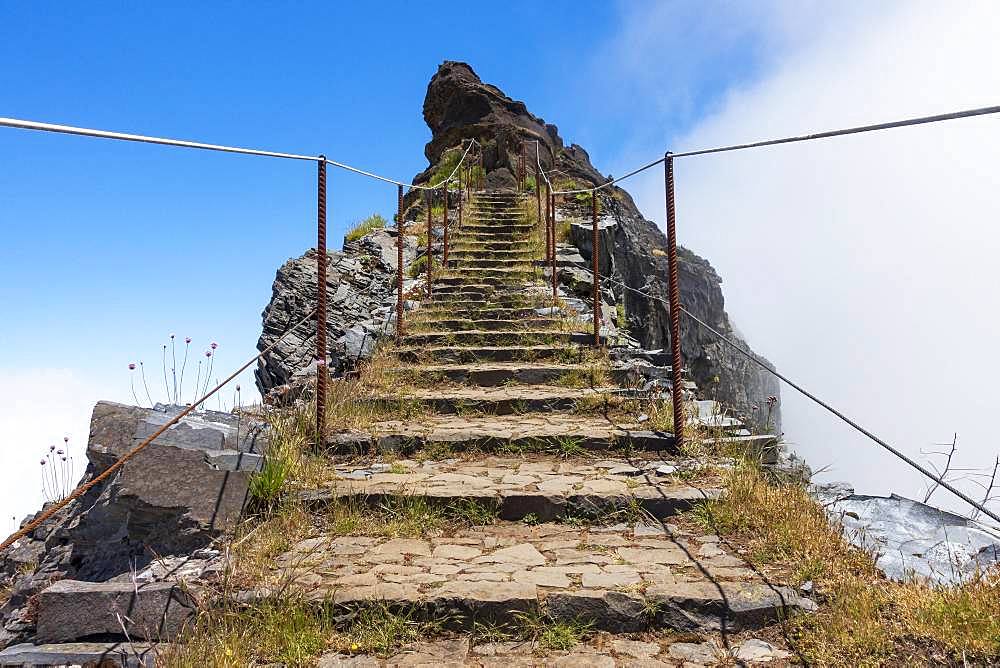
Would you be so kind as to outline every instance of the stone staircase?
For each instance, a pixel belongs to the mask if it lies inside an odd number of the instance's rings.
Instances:
[[[408,502],[455,510],[475,507],[475,518],[445,535],[397,537],[323,533],[298,543],[277,561],[274,582],[292,585],[313,601],[332,601],[348,610],[377,604],[408,610],[466,632],[484,623],[503,629],[530,613],[554,623],[587,623],[594,629],[619,634],[661,630],[728,633],[763,626],[805,603],[790,589],[769,582],[720,546],[717,539],[671,522],[676,515],[720,493],[718,474],[676,451],[671,433],[647,426],[628,402],[637,400],[600,351],[593,349],[589,325],[563,312],[553,314],[551,294],[534,264],[542,248],[524,200],[511,193],[485,193],[474,196],[465,226],[453,232],[448,264],[435,277],[430,294],[412,314],[387,372],[405,391],[375,398],[381,403],[412,402],[425,412],[418,418],[378,422],[368,432],[331,435],[331,445],[336,452],[330,484],[301,495],[313,512],[339,506],[376,508]],[[609,652],[561,665],[632,665],[636,658]],[[466,640],[461,656],[448,656],[449,665],[492,665]],[[679,665],[666,644],[642,658],[650,665]],[[330,655],[326,665],[344,665],[361,657]],[[433,642],[420,651],[434,656]]]
[[[376,390],[356,401],[387,409],[393,416],[354,430],[333,430],[326,436],[331,460],[325,483],[299,495],[315,522],[313,532],[277,558],[267,580],[245,600],[291,591],[346,616],[375,605],[444,624],[454,635],[405,647],[397,657],[326,655],[319,666],[442,665],[713,665],[716,660],[749,659],[724,641],[728,635],[760,628],[809,603],[787,587],[772,583],[680,514],[720,494],[721,470],[676,448],[661,400],[637,389],[594,343],[589,325],[553,299],[536,263],[543,247],[526,202],[512,193],[481,193],[472,199],[466,224],[453,232],[448,262],[435,275],[430,293],[408,317],[406,335],[386,350]],[[190,590],[177,579],[139,576],[104,583],[62,582],[49,587],[37,597],[37,642],[0,651],[0,666],[63,665],[108,661],[107,665],[152,665],[156,640],[173,640],[195,610]],[[544,658],[518,642],[481,642],[484,626],[502,634],[517,628],[528,618],[547,624],[577,624],[613,636]],[[339,528],[329,519],[345,507],[361,513],[394,507],[448,515],[450,528],[397,534]],[[691,405],[694,423],[746,440],[741,424],[718,414],[714,401]],[[721,636],[723,641],[679,642],[675,632]]]

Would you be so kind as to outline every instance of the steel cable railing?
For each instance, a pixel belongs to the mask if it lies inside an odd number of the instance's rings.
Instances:
[[[701,327],[748,359],[766,372],[783,382],[813,402],[829,412],[937,484],[948,490],[960,499],[1000,523],[1000,515],[994,513],[956,488],[941,477],[935,475],[929,470],[833,406],[777,370],[767,363],[745,346],[737,342],[699,318],[681,305],[680,311]],[[612,284],[617,284],[623,289],[668,306],[668,302],[659,297],[630,286],[621,278],[601,276]]]
[[[78,498],[108,478],[147,447],[156,439],[220,390],[253,364],[263,358],[289,335],[317,313],[317,308],[313,310],[287,330],[283,334],[240,367],[229,376],[199,399],[194,401],[165,423],[152,434],[122,455],[106,469],[87,482],[79,486],[64,498],[52,504],[34,519],[10,536],[0,544],[0,551],[4,550],[20,539],[33,531],[72,501]]]
[[[370,178],[400,186],[422,190],[435,190],[452,180],[473,145],[480,145],[475,139],[470,140],[470,144],[459,163],[449,176],[435,184],[423,185],[400,181],[341,162],[329,159],[322,155],[312,155],[247,148],[153,136],[134,134],[11,118],[0,117],[0,127],[6,127],[134,142],[155,144],[204,150],[306,161],[323,161],[329,165]]]
[[[478,156],[481,174],[483,161],[481,144],[473,137],[452,172],[436,183],[425,185],[403,182],[327,158],[323,154],[316,155],[282,152],[119,132],[12,118],[0,118],[0,127],[49,132],[123,141],[153,144],[237,154],[316,162],[318,166],[317,185],[317,326],[316,340],[317,388],[316,434],[322,431],[327,380],[326,365],[326,259],[327,255],[326,232],[327,194],[326,165],[331,166],[397,186],[400,192],[400,203],[397,227],[400,263],[398,280],[400,295],[397,310],[397,335],[402,333],[402,198],[401,192],[404,187],[429,193],[444,186],[446,192],[455,176],[459,173],[459,184],[461,190],[461,170],[474,146],[479,147]],[[428,225],[428,246],[431,242],[430,219]],[[430,257],[428,257],[428,279],[430,276]]]
[[[1000,105],[992,106],[900,120],[815,133],[727,146],[670,153],[674,158],[687,157],[793,143],[882,130],[995,114],[1000,113]],[[562,195],[592,193],[609,187],[662,163],[667,159],[666,155],[631,171],[620,177],[615,178],[591,188],[558,191],[554,193]]]
[[[668,291],[670,306],[671,353],[674,370],[674,423],[684,425],[682,401],[680,395],[680,370],[682,359],[680,347],[680,302],[678,280],[674,167],[674,158],[700,155],[814,140],[861,133],[1000,113],[1000,105],[934,115],[904,119],[882,123],[742,144],[674,153],[668,151],[663,157],[631,171],[625,175],[590,188],[554,191],[540,164],[538,143],[536,139],[536,168],[546,181],[553,210],[556,195],[589,194],[591,198],[592,218],[593,300],[595,345],[600,345],[599,328],[600,290],[599,286],[598,259],[600,251],[597,206],[598,191],[662,163],[664,167],[664,191],[666,203],[666,226],[668,269],[669,274]],[[554,224],[551,256],[553,260],[553,297],[556,293],[554,231]],[[683,426],[676,435],[679,444],[683,442]],[[553,167],[556,158],[553,151]]]

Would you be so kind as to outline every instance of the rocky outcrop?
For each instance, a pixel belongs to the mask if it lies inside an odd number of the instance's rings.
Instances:
[[[165,637],[177,630],[191,608],[187,598],[171,586],[181,578],[193,580],[210,571],[218,553],[209,546],[224,531],[233,527],[242,515],[248,494],[250,473],[260,468],[267,445],[262,422],[231,414],[203,411],[186,416],[90,491],[67,505],[2,555],[0,573],[12,593],[0,610],[0,647],[22,640],[64,641],[116,633],[122,626],[114,613],[132,610],[130,636],[144,638]],[[89,464],[81,483],[95,479],[123,454],[163,426],[181,407],[163,406],[148,409],[100,401],[94,409],[87,451]],[[72,628],[63,621],[74,618]]]
[[[902,581],[913,578],[925,580],[935,585],[951,586],[966,582],[994,569],[1000,561],[1000,531],[993,527],[895,494],[888,496],[857,495],[849,484],[841,482],[812,487],[813,494],[842,529],[846,540],[875,556],[876,564],[889,578]]]
[[[327,325],[330,344],[327,362],[332,372],[339,373],[351,367],[371,350],[373,343],[394,321],[395,290],[397,255],[395,230],[386,229],[373,232],[356,241],[345,242],[343,251],[329,251],[327,288],[328,306]],[[301,257],[288,260],[277,272],[270,302],[263,312],[263,332],[258,342],[258,349],[263,350],[313,310],[316,303],[316,252],[312,249]],[[315,321],[303,325],[287,337],[259,363],[255,373],[257,387],[264,396],[274,389],[292,383],[296,374],[305,375],[314,363]],[[404,240],[404,267],[416,256],[416,240],[407,236]]]
[[[483,82],[467,64],[449,61],[442,64],[428,85],[423,112],[433,137],[424,149],[431,167],[415,177],[415,183],[426,183],[435,173],[446,152],[473,138],[482,144],[487,183],[495,172],[506,177],[515,172],[522,143],[527,142],[528,165],[534,165],[536,152],[543,169],[554,176],[557,186],[591,187],[607,181],[593,166],[586,151],[575,143],[566,147],[555,126],[530,113],[524,103],[510,98],[494,86]],[[629,331],[644,348],[655,349],[669,346],[669,312],[665,302],[667,267],[665,234],[651,221],[644,218],[627,191],[614,186],[601,193],[602,226],[600,272],[626,285],[613,288],[608,296],[612,304],[623,303]],[[703,397],[720,400],[743,417],[762,425],[768,420],[768,397],[779,395],[778,381],[689,319],[682,321],[682,348],[687,369]],[[679,249],[679,278],[683,305],[698,317],[727,336],[741,342],[726,313],[720,278],[707,260],[684,248]],[[590,267],[590,225],[572,228],[571,240],[585,260],[584,267]],[[574,199],[560,204],[560,219],[586,219],[588,207]],[[585,281],[590,272],[585,268],[580,271],[561,271],[569,280]],[[781,425],[777,407],[769,410],[772,429]],[[415,195],[407,202],[419,204]]]

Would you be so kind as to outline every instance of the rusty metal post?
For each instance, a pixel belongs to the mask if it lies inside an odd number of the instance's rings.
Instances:
[[[426,195],[427,219],[427,225],[426,264],[427,269],[426,274],[426,290],[428,299],[431,295],[432,271],[433,256],[432,251],[432,202],[431,191],[425,191]]]
[[[458,175],[459,180],[458,195],[459,199],[458,204],[458,229],[461,230],[463,225],[463,207],[464,195],[462,181],[462,171],[460,168]]]
[[[443,231],[443,260],[442,267],[446,270],[448,266],[449,246],[449,220],[448,216],[449,196],[448,186],[446,184],[443,190],[444,207],[443,220],[444,233]]]
[[[535,173],[536,179],[535,189],[536,199],[536,224],[540,224],[542,220],[541,213],[541,175],[536,165]]]
[[[551,241],[551,229],[550,225],[551,207],[551,198],[549,185],[546,184],[544,220],[545,236],[545,247],[544,256],[542,259],[542,263],[543,269],[549,261],[549,257]]]
[[[550,226],[551,230],[550,237],[551,241],[550,256],[550,263],[553,303],[557,298],[557,286],[558,280],[556,264],[556,206],[555,208],[556,195],[551,193],[550,220]]]
[[[682,390],[682,361],[680,331],[680,304],[676,239],[676,218],[673,156],[668,151],[665,156],[665,187],[667,222],[667,250],[669,279],[668,292],[670,327],[670,343],[672,359],[672,401],[674,432],[677,448],[683,444],[685,423]]]
[[[599,259],[600,247],[598,221],[598,199],[596,191],[591,193],[592,205],[592,256],[593,286],[593,318],[594,346],[600,346],[601,300],[600,289]]]
[[[526,189],[527,167],[527,157],[526,144],[522,141],[521,148],[521,169],[522,191]]]
[[[326,366],[327,354],[327,233],[327,184],[326,159],[321,154],[318,158],[317,201],[317,236],[316,259],[317,263],[316,346],[315,352],[317,365],[316,390],[316,431],[317,447],[321,447],[324,434],[328,371]]]
[[[404,233],[403,210],[403,186],[399,184],[397,194],[397,215],[396,219],[397,235],[397,273],[396,280],[397,284],[396,325],[396,333],[397,339],[401,339],[403,335],[404,296],[403,291],[404,280],[403,275],[403,254]]]

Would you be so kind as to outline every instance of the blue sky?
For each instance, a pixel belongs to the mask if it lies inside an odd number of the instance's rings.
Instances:
[[[0,95],[2,115],[123,131],[326,155],[406,180],[427,165],[421,150],[429,135],[420,111],[428,80],[443,59],[466,59],[486,81],[496,83],[592,152],[597,162],[617,150],[623,125],[635,121],[633,106],[599,104],[615,87],[594,57],[615,33],[622,8],[599,2],[582,11],[578,3],[551,3],[551,23],[535,15],[528,3],[513,3],[500,10],[467,4],[439,13],[393,3],[340,8],[324,2],[291,6],[224,4],[207,9],[194,3],[157,7],[115,2],[42,13],[23,4],[3,4]],[[0,255],[0,296],[24,325],[4,331],[3,364],[72,364],[89,373],[106,373],[108,365],[156,352],[166,332],[222,339],[226,350],[251,350],[276,266],[313,243],[314,166],[307,164],[9,130],[0,133],[0,220],[7,234]],[[336,171],[331,182],[332,245],[353,220],[393,207],[394,188]],[[726,80],[724,63],[711,63],[697,103],[708,103]],[[732,53],[734,62],[746,63],[746,54]],[[695,117],[686,102],[683,118]]]
[[[996,4],[972,1],[950,9],[933,2],[827,3],[804,1],[461,3],[442,9],[410,3],[94,3],[45,8],[0,0],[0,116],[304,153],[317,153],[404,180],[427,167],[422,151],[429,134],[420,113],[427,82],[443,59],[461,60],[586,148],[602,173],[620,173],[665,151],[998,103]],[[98,397],[129,401],[128,362],[146,360],[153,397],[163,397],[158,354],[169,333],[193,337],[196,355],[213,339],[219,342],[217,376],[253,355],[276,267],[315,243],[315,168],[312,164],[0,129],[0,300],[5,318],[0,342],[0,516],[19,515],[38,505],[37,453],[66,434],[82,449],[90,408]],[[969,267],[968,254],[995,249],[996,234],[984,240],[997,173],[973,142],[959,160],[966,180],[948,188],[919,188],[921,207],[906,214],[909,227],[887,227],[898,204],[914,200],[906,165],[885,160],[886,146],[868,138],[843,141],[853,151],[819,170],[821,149],[774,151],[727,162],[707,159],[678,171],[681,240],[710,259],[723,276],[729,309],[747,338],[781,367],[811,382],[916,451],[963,429],[982,442],[974,463],[991,456],[988,419],[942,419],[921,432],[899,428],[929,413],[921,398],[885,404],[886,392],[873,379],[890,378],[896,387],[919,387],[925,380],[918,365],[888,361],[885,349],[848,346],[856,356],[842,356],[843,323],[864,322],[873,340],[885,331],[927,332],[928,321],[902,313],[887,319],[885,305],[914,285],[873,292],[890,266],[896,273],[935,246],[898,243],[947,216],[951,240],[978,240],[951,250],[956,276]],[[884,460],[857,461],[866,447],[840,432],[815,431],[825,421],[788,398],[785,408],[805,453],[877,488]],[[353,221],[394,207],[395,188],[334,170],[330,186],[331,246]],[[866,230],[891,230],[878,246],[859,246],[849,272],[803,250],[841,242],[821,235],[844,224],[839,218],[811,228],[817,207],[833,217],[844,200],[825,201],[837,187],[852,189],[851,222]],[[953,397],[994,397],[985,380],[997,376],[980,361],[976,369],[950,370]],[[652,172],[628,185],[649,218],[662,220],[662,177]],[[968,277],[948,287],[970,304],[995,300]],[[828,177],[847,163],[850,176],[880,187],[862,197],[855,180],[836,184]],[[984,151],[999,121],[966,124]],[[925,134],[940,146],[966,146],[960,134]],[[845,382],[845,367],[867,370],[860,384]],[[930,361],[922,338],[910,356]],[[970,405],[970,416],[990,412],[986,403]],[[987,338],[997,331],[992,321],[976,334]],[[968,217],[956,216],[956,203],[968,203]],[[755,184],[766,171],[772,189]]]
[[[643,117],[660,140],[684,129],[733,80],[752,70],[753,47],[741,37],[705,58],[694,87],[678,97],[676,118],[663,125],[664,109],[637,110],[629,101],[628,84],[605,64],[621,58],[616,40],[639,4],[552,2],[541,12],[536,3],[516,2],[497,7],[464,2],[439,12],[409,3],[256,3],[88,4],[43,11],[24,3],[2,2],[0,10],[0,116],[294,152],[317,153],[404,180],[427,167],[422,148],[430,135],[420,112],[427,84],[441,60],[467,60],[484,80],[497,85],[559,128],[565,140],[583,144],[606,172],[620,152],[624,130]],[[36,504],[33,478],[37,452],[69,433],[78,449],[86,442],[86,416],[95,398],[131,399],[127,363],[144,359],[153,399],[164,397],[159,355],[169,333],[192,337],[195,356],[213,339],[219,342],[217,375],[253,354],[275,269],[314,244],[314,165],[5,129],[0,132],[0,228],[0,300],[8,317],[0,337],[0,369],[11,385],[1,446],[10,480],[31,481],[25,490],[1,501],[21,513]],[[334,170],[330,187],[331,246],[339,246],[345,228],[373,211],[390,212],[396,195],[393,187]],[[699,17],[685,9],[686,21],[699,31],[719,20],[712,12]]]

